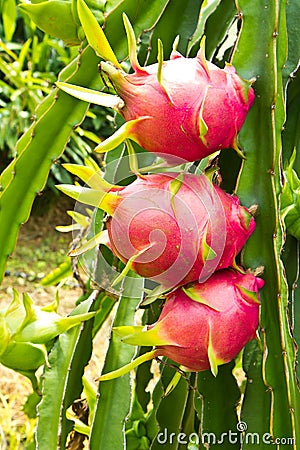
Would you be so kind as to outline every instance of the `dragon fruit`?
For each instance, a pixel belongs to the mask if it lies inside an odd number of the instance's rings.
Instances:
[[[90,187],[63,185],[58,186],[60,190],[82,203],[102,209],[110,215],[106,221],[106,229],[92,240],[71,252],[71,256],[77,256],[98,243],[103,243],[111,248],[114,254],[126,264],[123,275],[131,268],[137,273],[158,283],[166,290],[194,281],[204,281],[218,269],[234,266],[236,257],[255,228],[255,221],[248,209],[240,205],[238,197],[229,195],[211,181],[207,176],[188,173],[165,173],[151,174],[138,178],[127,186],[111,185],[101,178],[100,174],[90,167],[68,164],[63,166],[87,183]]]
[[[124,13],[124,22],[128,39],[129,57],[134,73],[125,72],[112,51],[103,31],[96,38],[90,31],[89,24],[83,20],[83,26],[89,38],[90,45],[105,59],[99,65],[100,73],[106,75],[118,95],[107,94],[63,82],[55,83],[59,88],[81,100],[111,107],[121,115],[126,121],[115,133],[97,146],[94,151],[106,152],[116,147],[124,141],[129,142],[133,140],[145,149],[161,156],[170,164],[198,160],[222,149],[231,147],[241,154],[237,141],[237,135],[243,124],[255,97],[254,91],[251,85],[254,80],[246,80],[240,77],[232,65],[227,63],[223,70],[205,59],[204,42],[195,58],[186,58],[177,51],[175,41],[169,61],[163,61],[162,41],[158,40],[158,63],[141,68],[137,59],[135,34],[127,17]]]
[[[255,228],[255,221],[247,209],[239,204],[239,199],[235,196],[230,196],[215,185],[204,175],[169,173],[153,174],[137,179],[130,185],[120,189],[117,196],[109,197],[107,201],[112,215],[106,223],[112,251],[125,263],[130,263],[132,269],[140,275],[157,282],[167,289],[197,280],[204,281],[216,270],[234,265],[235,258]]]
[[[168,295],[160,316],[156,323],[148,326],[123,326],[115,328],[115,333],[122,337],[123,342],[134,345],[155,346],[154,350],[145,355],[141,361],[155,357],[162,356],[168,357],[182,366],[186,371],[201,371],[210,369],[215,376],[218,370],[218,366],[228,362],[235,358],[245,345],[256,336],[256,330],[258,326],[260,301],[259,290],[264,286],[264,281],[250,273],[241,273],[232,269],[225,269],[216,272],[204,283],[195,283],[179,288]],[[126,367],[111,373],[103,375],[101,379],[111,379],[126,371]],[[135,365],[141,362],[137,359]]]
[[[99,69],[107,75],[115,90],[124,103],[117,109],[126,121],[125,125],[112,136],[98,146],[95,151],[107,151],[119,144],[121,140],[129,138],[135,141],[148,151],[160,154],[171,162],[176,162],[176,157],[188,161],[195,161],[207,156],[218,150],[231,147],[239,151],[237,143],[237,134],[244,122],[249,109],[254,101],[254,92],[250,82],[245,80],[238,76],[233,66],[228,63],[223,70],[205,59],[202,47],[195,58],[186,58],[174,49],[171,55],[170,60],[141,68],[133,57],[131,63],[135,72],[128,74],[109,62],[101,62]]]

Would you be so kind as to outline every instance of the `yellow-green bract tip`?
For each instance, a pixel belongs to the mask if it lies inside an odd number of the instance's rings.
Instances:
[[[121,68],[121,67],[101,27],[86,4],[83,0],[78,0],[77,4],[78,14],[81,23],[88,42],[94,50],[96,54],[105,60],[112,62],[116,67]]]
[[[131,362],[120,368],[106,374],[102,375],[99,379],[101,381],[106,381],[111,380],[117,378],[126,374],[144,362],[148,361],[158,356],[156,349],[146,353],[140,356]]]

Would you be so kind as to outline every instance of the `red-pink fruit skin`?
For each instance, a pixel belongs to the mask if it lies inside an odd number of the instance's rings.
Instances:
[[[206,279],[216,270],[233,265],[236,255],[240,252],[246,241],[255,229],[255,222],[247,210],[239,204],[239,198],[227,194],[217,186],[210,183],[204,175],[185,174],[180,188],[172,200],[170,185],[179,174],[166,173],[162,174],[154,174],[139,178],[119,192],[121,200],[119,206],[107,223],[110,242],[114,253],[125,263],[135,254],[149,245],[151,240],[157,242],[156,246],[147,250],[133,262],[132,268],[140,275],[154,280],[169,288],[173,288],[193,281]],[[216,257],[205,263],[201,244],[207,226],[206,242],[216,253]],[[249,217],[249,223],[245,224],[244,213]]]
[[[255,97],[253,88],[238,76],[233,66],[226,66],[223,70],[213,64],[204,60],[200,51],[196,58],[185,58],[177,52],[173,52],[170,60],[164,62],[162,74],[163,86],[158,82],[157,75],[158,64],[148,66],[142,71],[138,71],[112,81],[118,94],[125,101],[125,106],[120,111],[126,121],[136,119],[143,116],[149,118],[135,124],[132,134],[137,142],[145,149],[155,153],[172,155],[187,161],[195,161],[207,156],[216,151],[224,148],[235,147],[236,136],[243,124]],[[200,120],[201,116],[208,128],[207,133],[200,139]]]
[[[157,346],[159,354],[165,356],[192,371],[202,371],[210,368],[208,353],[209,333],[214,351],[215,357],[223,363],[228,362],[235,358],[245,345],[256,336],[256,331],[259,321],[259,303],[253,301],[236,288],[236,284],[256,294],[259,302],[259,289],[263,287],[264,281],[251,274],[244,274],[228,269],[216,272],[204,284],[194,283],[192,287],[207,304],[198,303],[187,296],[181,288],[169,294],[160,316],[156,324],[150,325],[148,329],[156,328],[159,337],[170,342],[170,345]]]

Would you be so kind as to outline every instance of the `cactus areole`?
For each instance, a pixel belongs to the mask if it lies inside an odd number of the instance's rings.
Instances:
[[[232,269],[226,269],[215,272],[205,283],[194,283],[178,289],[169,294],[160,316],[155,324],[142,327],[119,327],[114,330],[123,338],[123,342],[134,345],[152,345],[156,347],[152,356],[166,356],[182,366],[187,371],[201,371],[209,369],[216,375],[219,365],[226,363],[235,358],[245,345],[256,336],[256,330],[258,326],[260,301],[259,290],[264,284],[263,280],[249,273],[244,274]]]
[[[254,92],[249,81],[244,80],[238,76],[232,65],[226,65],[224,70],[205,60],[204,52],[201,48],[196,58],[186,58],[176,51],[172,52],[170,60],[143,68],[131,61],[135,73],[127,74],[109,62],[101,62],[100,71],[106,73],[119,96],[124,102],[124,106],[118,110],[126,121],[125,127],[110,138],[99,145],[102,151],[109,147],[118,134],[123,134],[123,138],[129,138],[135,141],[148,151],[160,154],[170,155],[170,162],[176,157],[190,161],[198,160],[211,154],[216,151],[230,147],[238,150],[237,141],[237,134],[243,124],[249,109],[254,100]]]
[[[104,202],[111,215],[107,223],[109,238],[113,252],[125,263],[131,262],[131,268],[140,275],[152,279],[168,289],[193,281],[204,281],[216,270],[232,266],[236,257],[255,228],[254,219],[246,208],[240,205],[238,197],[227,194],[214,184],[204,175],[176,173],[165,173],[161,174],[153,174],[137,179],[128,186],[108,195]]]

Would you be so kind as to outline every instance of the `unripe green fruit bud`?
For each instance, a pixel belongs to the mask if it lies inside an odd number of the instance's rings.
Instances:
[[[47,346],[56,336],[89,319],[96,314],[93,312],[65,317],[60,316],[56,311],[58,305],[58,301],[53,302],[52,304],[42,308],[35,306],[32,300],[28,294],[23,294],[23,301],[21,301],[19,295],[15,290],[14,297],[11,303],[6,309],[0,310],[0,363],[12,369],[22,372],[36,371],[38,367],[47,362]]]
[[[42,364],[47,363],[47,349],[45,345],[41,344],[34,344],[23,342],[19,343],[12,341],[8,343],[8,344],[3,355],[2,354],[0,359],[1,363],[7,367],[14,370],[23,372],[32,371],[36,371]]]
[[[49,0],[37,3],[21,3],[19,6],[20,10],[24,11],[30,18],[41,30],[50,35],[63,40],[68,46],[79,45],[80,41],[77,36],[78,26],[72,12],[72,8],[71,1],[53,0]]]
[[[4,352],[8,344],[10,336],[9,330],[4,317],[2,316],[0,316],[0,340],[1,344],[0,349],[0,357]]]

